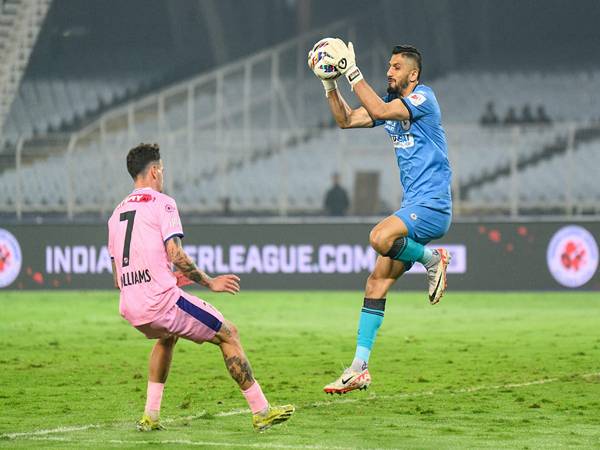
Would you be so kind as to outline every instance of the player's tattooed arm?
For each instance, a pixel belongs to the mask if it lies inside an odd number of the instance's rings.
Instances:
[[[169,259],[180,272],[176,275],[178,279],[178,286],[182,286],[191,282],[184,282],[187,279],[207,287],[214,292],[227,292],[235,295],[240,289],[239,283],[240,279],[236,275],[232,274],[221,275],[213,278],[198,268],[194,262],[184,250],[182,246],[181,240],[178,236],[174,236],[165,243],[166,249]],[[184,280],[180,279],[182,275]]]
[[[166,241],[166,248],[169,259],[174,265],[184,276],[193,281],[204,286],[209,286],[212,278],[198,268],[190,257],[183,249],[180,237],[175,236]]]

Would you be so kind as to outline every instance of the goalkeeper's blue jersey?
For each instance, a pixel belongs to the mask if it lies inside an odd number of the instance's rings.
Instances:
[[[400,172],[400,180],[404,190],[404,195],[401,207],[419,205],[450,212],[452,207],[451,192],[451,171],[447,154],[447,144],[444,130],[441,124],[441,112],[436,98],[431,88],[424,85],[419,84],[411,94],[404,98],[400,98],[410,113],[410,119],[405,121],[385,120],[374,121],[374,126],[385,125],[385,129],[392,139]],[[396,94],[388,94],[382,98],[386,103],[398,98]]]

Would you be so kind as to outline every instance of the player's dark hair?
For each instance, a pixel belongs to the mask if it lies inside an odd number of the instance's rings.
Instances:
[[[159,146],[155,143],[153,144],[141,143],[130,150],[127,156],[127,169],[132,178],[135,180],[138,175],[146,170],[150,163],[156,163],[161,159]]]
[[[418,79],[422,78],[421,77],[422,71],[422,57],[420,53],[417,48],[411,45],[397,45],[392,49],[392,54],[401,54],[405,57],[412,59],[416,64],[419,72]]]

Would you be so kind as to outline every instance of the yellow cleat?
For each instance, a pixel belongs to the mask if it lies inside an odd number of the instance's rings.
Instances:
[[[277,424],[287,421],[295,411],[295,407],[292,405],[285,405],[281,406],[270,406],[266,412],[254,414],[252,420],[255,431],[262,432]]]
[[[157,431],[164,430],[165,428],[158,420],[156,421],[152,420],[148,415],[143,415],[142,419],[136,422],[136,426],[137,430],[142,432]]]

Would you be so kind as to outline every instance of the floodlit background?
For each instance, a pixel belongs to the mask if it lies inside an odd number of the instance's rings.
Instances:
[[[369,1],[314,1],[266,0],[261,2],[128,0],[90,1],[63,0],[47,1],[3,0],[1,8],[0,148],[0,208],[3,219],[103,220],[131,188],[123,158],[129,148],[141,141],[160,143],[168,170],[167,187],[185,216],[315,216],[325,214],[322,203],[335,171],[351,199],[348,215],[385,215],[397,209],[403,195],[388,136],[382,129],[342,131],[334,127],[319,83],[305,66],[306,52],[322,36],[337,36],[354,41],[359,65],[374,88],[383,94],[386,85],[385,71],[393,44],[414,43],[424,54],[423,82],[433,87],[441,105],[454,175],[455,218],[482,216],[564,215],[597,214],[600,208],[600,190],[592,172],[600,165],[600,31],[598,2],[581,0],[566,8],[564,1]],[[356,106],[356,99],[345,90],[347,99]]]
[[[599,251],[600,229],[600,1],[591,0],[0,0],[0,446],[23,448],[269,448],[334,450],[352,448],[597,448],[600,434],[600,295]],[[444,245],[452,254],[446,296],[436,308],[428,305],[424,269],[418,264],[392,287],[369,367],[374,380],[369,390],[330,400],[322,391],[352,359],[363,288],[377,256],[367,243],[371,227],[400,207],[402,192],[393,147],[384,129],[340,130],[334,127],[321,84],[306,67],[307,51],[326,35],[354,42],[359,67],[376,92],[385,93],[387,64],[394,45],[409,43],[422,50],[424,64],[422,81],[433,88],[440,103],[453,173],[453,223],[448,235],[431,245]],[[168,431],[142,435],[133,428],[145,401],[147,357],[151,344],[119,316],[106,243],[108,216],[133,187],[124,162],[129,149],[141,142],[158,142],[165,165],[166,192],[177,200],[185,231],[184,248],[200,268],[211,274],[239,273],[243,291],[235,297],[194,290],[236,323],[258,380],[273,403],[295,403],[297,412],[287,425],[260,436],[253,433],[245,404],[214,346],[178,342],[161,413]],[[348,198],[348,208],[325,207],[335,173]],[[352,107],[359,105],[343,79],[338,84]]]

